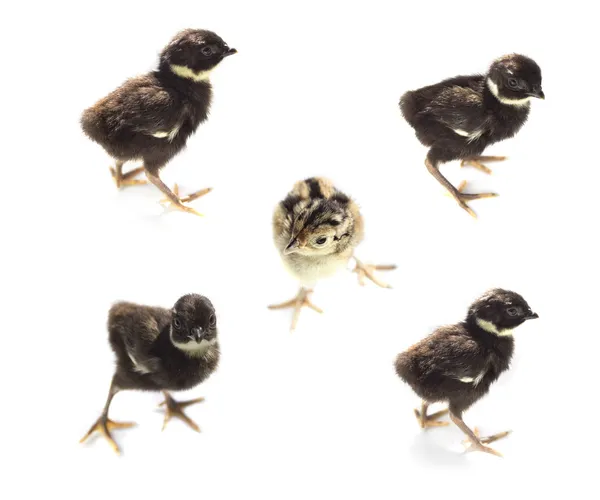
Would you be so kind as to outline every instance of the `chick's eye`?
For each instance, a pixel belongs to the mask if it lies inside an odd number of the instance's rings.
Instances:
[[[325,237],[319,237],[315,242],[316,244],[320,246],[324,245],[327,241],[327,238]]]
[[[518,315],[519,309],[515,307],[512,307],[507,309],[507,313],[508,315],[513,317]]]
[[[518,87],[518,83],[517,79],[514,78],[510,78],[508,81],[508,83],[509,87],[513,88],[517,88]]]
[[[181,327],[181,323],[179,319],[175,318],[173,321],[173,323],[176,329],[182,328]]]
[[[213,50],[211,46],[206,46],[201,49],[201,53],[206,56],[209,56],[213,54]]]
[[[214,326],[216,323],[216,318],[214,314],[210,316],[209,321],[210,326]]]

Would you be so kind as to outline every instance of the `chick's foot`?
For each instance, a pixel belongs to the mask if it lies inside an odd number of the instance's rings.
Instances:
[[[482,172],[489,175],[492,174],[492,170],[481,162],[493,162],[504,161],[508,157],[502,156],[474,156],[462,160],[460,166],[462,167],[469,166],[473,167]]]
[[[182,199],[179,196],[179,189],[177,183],[174,187],[173,191],[165,184],[162,181],[158,176],[146,171],[146,175],[150,181],[166,195],[166,199],[161,200],[161,203],[169,203],[171,208],[201,216],[203,215],[194,209],[184,204],[185,203],[196,199],[210,192],[212,188],[207,188],[193,193]]]
[[[119,456],[120,450],[109,431],[116,429],[121,429],[130,428],[136,425],[134,422],[115,422],[107,418],[107,416],[103,415],[94,423],[84,437],[80,441],[80,443],[84,443],[94,432],[98,431],[109,443],[112,448]]]
[[[116,168],[110,167],[111,174],[116,185],[118,189],[119,188],[136,185],[142,185],[147,184],[147,180],[137,179],[133,178],[145,170],[144,167],[140,167],[123,174],[120,166],[118,164]]]
[[[464,193],[464,189],[467,187],[467,181],[462,181],[460,185],[456,188],[456,192],[448,192],[447,194],[455,199],[461,207],[469,213],[472,217],[477,218],[476,214],[470,207],[466,202],[471,201],[476,199],[493,198],[498,196],[498,194],[493,192],[483,193]]]
[[[385,283],[378,279],[375,275],[375,271],[387,271],[396,269],[397,265],[369,265],[363,263],[355,257],[356,265],[352,272],[357,273],[358,277],[359,284],[364,287],[365,283],[365,278],[367,278],[374,283],[379,286],[383,288],[392,288],[391,285]]]
[[[192,208],[185,205],[184,204],[195,200],[207,194],[212,191],[212,188],[206,188],[193,193],[183,198],[179,198],[179,188],[177,184],[174,185],[173,194],[178,198],[178,202],[174,202],[174,200],[170,198],[164,198],[159,202],[162,204],[170,204],[173,208],[184,211],[196,214],[201,216],[202,215]]]
[[[309,300],[309,296],[313,291],[302,288],[296,297],[290,300],[280,304],[272,305],[268,306],[269,309],[273,310],[289,308],[294,308],[294,312],[290,331],[294,331],[297,325],[297,324],[302,307],[307,307],[319,313],[323,313],[323,310],[316,306]]]
[[[438,418],[448,414],[449,410],[447,409],[439,411],[430,415],[427,414],[428,405],[423,405],[420,412],[418,409],[413,410],[421,428],[437,427],[448,426],[450,422],[437,420]]]
[[[427,158],[425,164],[428,170],[439,183],[447,190],[447,194],[453,197],[462,208],[473,217],[477,217],[474,211],[469,206],[467,202],[477,199],[490,198],[498,196],[496,193],[464,193],[464,190],[467,184],[464,180],[458,188],[454,187],[441,173],[439,170],[439,164],[433,163]]]
[[[506,431],[502,432],[489,436],[484,437],[480,437],[479,429],[475,427],[473,432],[477,440],[474,440],[470,437],[462,442],[466,447],[466,452],[475,451],[480,451],[492,454],[497,456],[502,457],[501,453],[489,447],[485,446],[486,445],[501,439],[509,435],[511,431]]]
[[[163,392],[165,399],[159,406],[165,406],[165,416],[162,430],[164,430],[167,424],[173,416],[182,420],[195,431],[200,432],[200,429],[197,424],[184,413],[183,409],[191,405],[204,401],[204,398],[198,398],[191,400],[180,402],[175,401],[167,392]]]
[[[461,416],[450,413],[450,418],[464,433],[469,438],[462,443],[467,445],[466,452],[475,451],[479,451],[491,454],[499,457],[503,457],[501,453],[485,445],[506,437],[510,432],[503,432],[490,436],[482,438],[480,437],[478,429],[476,427],[473,431],[466,425]]]

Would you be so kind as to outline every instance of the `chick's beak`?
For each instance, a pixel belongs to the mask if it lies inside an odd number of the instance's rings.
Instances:
[[[299,248],[299,243],[297,239],[293,238],[286,247],[283,252],[284,255],[288,255],[297,252]]]
[[[539,315],[537,313],[531,312],[525,318],[526,320],[535,319],[539,318]]]
[[[545,99],[545,95],[541,87],[532,92],[530,96],[535,97],[543,100]]]
[[[199,342],[201,341],[204,335],[204,331],[202,327],[196,327],[191,330],[193,336],[196,341]]]
[[[237,53],[238,52],[237,49],[233,48],[228,48],[228,49],[225,53],[224,51],[223,57],[227,57]]]

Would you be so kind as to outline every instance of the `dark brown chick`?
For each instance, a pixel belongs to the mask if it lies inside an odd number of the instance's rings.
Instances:
[[[485,445],[506,436],[508,431],[482,439],[463,422],[462,413],[487,393],[491,385],[509,366],[514,347],[513,330],[524,322],[538,317],[519,294],[501,289],[492,289],[472,304],[465,320],[457,324],[438,328],[429,336],[398,356],[395,364],[396,372],[423,400],[421,410],[414,410],[421,428],[448,425],[436,419],[449,411],[451,420],[467,435],[471,445],[469,449],[501,455]],[[434,402],[447,402],[450,408],[427,416],[427,407]]]
[[[430,148],[425,163],[428,170],[448,191],[463,209],[475,218],[475,213],[467,203],[472,200],[498,196],[494,193],[463,193],[466,182],[456,189],[438,170],[443,163],[458,159],[462,160],[461,165],[471,165],[488,175],[492,171],[481,162],[488,161],[502,161],[506,157],[496,156],[481,156],[485,149],[492,144],[514,136],[526,122],[530,109],[530,99],[535,98],[545,99],[541,86],[542,79],[540,67],[531,58],[518,54],[510,54],[495,60],[485,75],[458,76],[417,90],[406,92],[399,101],[403,116],[414,129],[417,137],[422,144]]]
[[[213,90],[209,80],[210,73],[225,57],[237,53],[217,35],[211,31],[187,29],[177,34],[161,53],[158,69],[145,75],[129,79],[121,86],[83,113],[81,124],[84,131],[92,140],[100,144],[117,162],[111,171],[117,187],[146,183],[133,177],[144,171],[148,179],[165,194],[174,208],[200,215],[195,210],[183,204],[208,193],[211,189],[203,189],[180,200],[177,187],[173,193],[160,179],[159,172],[170,160],[184,148],[189,137],[207,119]],[[143,166],[126,173],[122,171],[123,165],[127,160],[143,160]]]
[[[116,356],[116,366],[105,405],[100,418],[95,422],[80,442],[86,441],[95,431],[99,431],[109,442],[115,452],[120,453],[119,448],[109,432],[113,429],[126,428],[135,424],[114,422],[108,418],[109,407],[114,396],[122,390],[162,391],[166,400],[160,405],[165,407],[165,417],[163,429],[172,416],[179,417],[195,430],[199,431],[198,426],[182,411],[185,407],[203,400],[199,398],[183,402],[176,402],[167,391],[187,390],[201,383],[216,370],[220,356],[217,332],[216,314],[210,299],[196,294],[181,296],[172,309],[146,306],[124,302],[117,303],[110,309],[108,321],[109,341]]]

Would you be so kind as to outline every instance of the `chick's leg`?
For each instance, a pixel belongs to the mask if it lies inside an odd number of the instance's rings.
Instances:
[[[440,184],[446,188],[451,196],[455,199],[460,206],[472,216],[476,218],[475,212],[467,205],[467,201],[471,201],[477,199],[490,198],[498,196],[496,193],[465,193],[460,191],[451,184],[440,172],[437,164],[434,165],[429,159],[426,159],[425,164],[428,170]]]
[[[504,156],[474,156],[472,157],[464,158],[461,162],[460,167],[471,166],[484,173],[488,174],[488,175],[492,173],[492,170],[483,164],[482,162],[494,162],[503,161],[508,158]]]
[[[204,398],[198,398],[186,401],[178,402],[173,399],[168,392],[164,391],[163,392],[165,399],[159,406],[165,406],[165,416],[162,430],[164,430],[167,424],[172,417],[177,417],[182,420],[194,430],[200,433],[200,429],[197,424],[184,413],[183,409],[191,405],[204,401]]]
[[[480,451],[492,454],[501,457],[503,456],[497,451],[485,445],[506,437],[509,433],[509,431],[502,432],[491,436],[481,438],[477,429],[473,431],[465,424],[460,413],[455,413],[450,410],[450,418],[467,436],[470,444],[466,451]]]
[[[383,288],[392,288],[390,285],[383,282],[378,279],[375,275],[375,271],[383,271],[392,270],[396,269],[396,265],[368,265],[361,262],[357,257],[353,256],[356,263],[356,265],[352,272],[357,273],[358,277],[359,284],[364,287],[365,283],[365,278],[367,278],[374,283],[379,286]]]
[[[140,167],[123,174],[122,169],[124,162],[120,161],[116,161],[115,168],[110,168],[111,173],[114,181],[118,189],[119,188],[135,185],[140,185],[147,184],[147,180],[134,179],[135,176],[145,171],[144,167]]]
[[[296,297],[290,300],[280,304],[272,305],[268,306],[269,309],[273,310],[289,308],[294,308],[294,312],[290,331],[294,331],[297,325],[301,309],[304,307],[308,307],[319,313],[323,313],[323,310],[316,306],[309,300],[309,296],[312,292],[312,290],[301,288]]]
[[[103,435],[106,440],[107,440],[114,451],[119,455],[120,453],[120,449],[112,437],[110,431],[114,429],[118,429],[129,428],[135,426],[135,423],[129,422],[117,422],[111,421],[108,417],[108,413],[109,407],[113,398],[120,390],[113,381],[110,388],[108,397],[101,415],[81,440],[80,443],[84,442],[96,431]]]
[[[171,191],[168,186],[165,185],[158,175],[153,174],[146,169],[146,175],[151,182],[166,195],[167,199],[173,207],[179,210],[195,214],[201,216],[201,214],[194,209],[183,204],[194,200],[210,192],[210,188],[196,192],[182,199],[178,195],[178,187],[175,185],[175,192]]]
[[[417,419],[421,428],[435,427],[448,426],[450,422],[444,421],[440,421],[436,419],[443,416],[450,411],[447,409],[439,411],[430,415],[427,414],[427,410],[430,404],[423,401],[421,406],[421,410],[415,409],[414,411]]]

